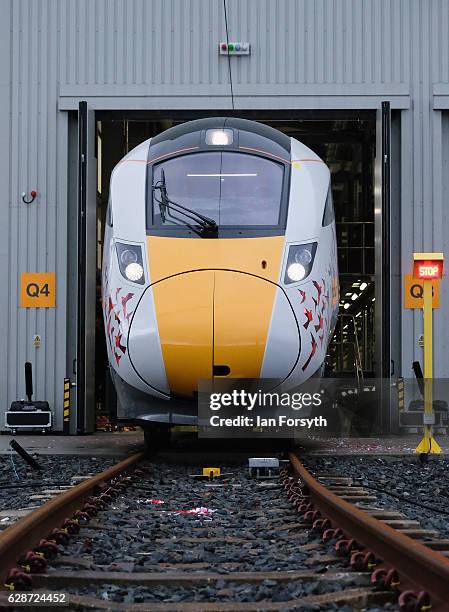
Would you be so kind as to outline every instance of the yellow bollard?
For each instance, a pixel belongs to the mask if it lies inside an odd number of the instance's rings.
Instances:
[[[424,430],[424,437],[414,451],[418,453],[442,453],[441,448],[433,436],[433,427],[435,420],[433,409],[433,316],[432,293],[432,280],[435,278],[441,278],[442,272],[442,265],[443,255],[439,253],[432,254],[428,253],[419,253],[414,255],[414,276],[423,280],[423,307],[424,329],[424,412],[423,416]]]

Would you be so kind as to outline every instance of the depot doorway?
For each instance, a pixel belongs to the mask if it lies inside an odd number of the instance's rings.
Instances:
[[[339,320],[327,359],[327,372],[333,376],[363,377],[386,376],[391,375],[390,294],[391,223],[390,212],[390,156],[391,140],[389,107],[385,106],[382,117],[377,111],[238,111],[240,117],[263,122],[301,141],[317,153],[330,168],[336,216],[341,299]],[[103,240],[111,172],[120,159],[141,142],[177,124],[200,117],[226,115],[229,111],[192,112],[164,111],[131,112],[102,111],[95,113],[94,130],[95,171],[94,176],[96,198],[95,219],[96,313],[95,336],[94,400],[84,405],[83,412],[96,411],[95,422],[100,417],[114,418],[114,395],[108,372],[98,287],[103,249]],[[399,116],[393,116],[395,139],[400,135]]]

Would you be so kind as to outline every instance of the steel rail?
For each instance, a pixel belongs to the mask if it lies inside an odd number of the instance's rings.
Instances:
[[[447,607],[449,600],[449,560],[431,549],[394,529],[383,522],[372,517],[368,513],[340,498],[328,490],[314,478],[302,464],[294,453],[290,453],[289,458],[294,471],[307,488],[312,502],[323,515],[362,545],[372,552],[386,564],[396,569],[402,578],[428,592],[434,602]]]
[[[15,566],[20,556],[37,545],[41,539],[46,538],[53,528],[59,527],[66,518],[71,518],[75,511],[80,509],[89,497],[106,482],[116,477],[143,459],[145,453],[139,452],[130,456],[104,471],[61,493],[4,530],[0,535],[0,589],[2,588],[9,570]]]

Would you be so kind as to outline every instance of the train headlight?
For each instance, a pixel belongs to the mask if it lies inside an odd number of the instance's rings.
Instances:
[[[222,146],[231,145],[233,142],[233,131],[230,129],[210,129],[206,130],[205,141],[207,145],[218,146]]]
[[[309,265],[311,263],[312,259],[312,255],[311,250],[307,249],[309,248],[305,248],[300,250],[296,251],[294,258],[296,263],[300,264],[305,267]]]
[[[137,262],[138,256],[136,252],[132,250],[128,249],[126,249],[121,253],[120,258],[120,262],[125,266],[125,270],[128,265],[132,264]]]
[[[137,282],[141,280],[143,276],[144,271],[142,266],[138,263],[131,263],[126,267],[125,272],[125,274],[128,279],[134,282]]]
[[[287,271],[287,275],[291,282],[298,282],[305,278],[306,274],[306,270],[304,266],[300,263],[293,263],[288,266]]]
[[[125,279],[134,283],[143,284],[145,283],[143,260],[142,253],[142,249],[140,245],[124,244],[125,243],[116,242],[117,254],[120,272]]]
[[[288,256],[284,280],[284,284],[289,284],[299,282],[306,278],[310,273],[312,269],[316,251],[317,242],[298,245],[292,245],[289,247]]]

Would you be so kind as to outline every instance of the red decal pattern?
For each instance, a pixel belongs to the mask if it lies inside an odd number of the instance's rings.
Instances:
[[[124,317],[127,318],[127,314],[126,310],[128,301],[135,295],[132,293],[128,293],[124,298],[123,296],[121,300]]]
[[[312,311],[306,308],[304,308],[304,313],[306,317],[306,320],[303,326],[304,326],[305,329],[307,329],[313,318],[313,316]]]
[[[323,329],[323,316],[321,313],[318,315],[318,319],[319,323],[314,326],[315,327],[315,331],[318,332],[322,329]]]
[[[109,344],[110,350],[115,360],[117,367],[119,367],[121,358],[127,351],[127,346],[126,342],[129,322],[134,310],[129,310],[129,306],[131,305],[131,301],[135,294],[130,292],[126,296],[118,297],[123,288],[119,287],[115,290],[115,303],[113,302],[111,293],[104,297],[103,301],[106,324],[107,339]],[[106,282],[106,291],[108,287],[108,282]]]
[[[317,280],[313,280],[309,286],[312,290],[299,290],[301,297],[300,304],[306,302],[307,298],[313,303],[308,308],[305,304],[303,311],[304,315],[303,328],[310,331],[310,344],[308,343],[310,348],[310,352],[302,367],[303,372],[308,368],[317,350],[318,345],[323,350],[329,331],[331,314],[329,288],[325,278],[320,278],[321,283]]]
[[[311,351],[309,356],[305,363],[303,364],[302,369],[304,372],[310,363],[316,351],[317,345],[316,341],[312,334],[310,335],[311,339]]]
[[[320,302],[320,299],[322,291],[321,286],[318,282],[314,280],[313,283],[313,284],[317,290],[317,304],[321,303]]]

